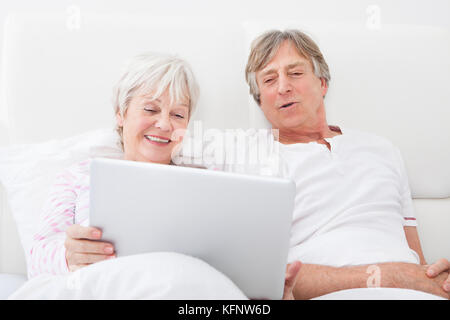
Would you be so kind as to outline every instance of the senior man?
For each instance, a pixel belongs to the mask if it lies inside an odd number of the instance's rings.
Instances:
[[[280,158],[284,164],[283,175],[296,182],[297,191],[291,237],[290,261],[300,260],[303,264],[298,276],[293,295],[298,299],[310,298],[345,289],[375,286],[415,289],[448,298],[450,290],[449,262],[443,258],[433,265],[427,267],[421,248],[416,226],[406,171],[399,151],[388,141],[375,135],[327,124],[324,100],[330,79],[328,66],[318,46],[305,34],[297,30],[269,31],[254,40],[246,69],[246,79],[255,100],[274,129],[278,130]]]

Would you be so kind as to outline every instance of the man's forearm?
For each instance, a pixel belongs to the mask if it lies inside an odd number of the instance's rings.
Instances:
[[[309,299],[337,291],[346,289],[367,287],[367,281],[370,274],[367,273],[368,266],[337,267],[309,264],[303,264],[300,270],[294,290],[294,297],[297,299]]]
[[[443,274],[433,280],[426,276],[424,266],[408,263],[396,262],[368,265],[341,267],[334,267],[319,265],[307,264],[303,264],[297,277],[296,284],[293,291],[295,299],[309,299],[344,289],[375,287],[400,288],[418,290],[447,298],[448,300],[448,294],[442,290],[443,281],[447,278],[448,273]]]

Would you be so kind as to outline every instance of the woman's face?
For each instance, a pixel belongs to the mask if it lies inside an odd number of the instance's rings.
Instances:
[[[157,99],[153,100],[151,93],[136,96],[132,98],[123,117],[119,114],[116,115],[118,124],[123,128],[124,159],[128,160],[149,162],[166,164],[170,163],[173,148],[181,141],[181,137],[188,124],[189,118],[189,101],[181,101],[170,103],[170,97],[167,90]]]

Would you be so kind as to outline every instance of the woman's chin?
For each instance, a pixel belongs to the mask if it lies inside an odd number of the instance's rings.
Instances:
[[[171,160],[170,156],[165,156],[160,154],[146,153],[148,154],[142,153],[144,154],[134,155],[125,154],[124,156],[124,160],[135,161],[144,162],[155,163],[164,164],[168,164],[172,161]]]
[[[142,160],[137,160],[140,161],[152,163],[165,164],[169,164],[171,161],[170,157],[161,157],[160,155],[158,156],[147,156],[142,158]]]

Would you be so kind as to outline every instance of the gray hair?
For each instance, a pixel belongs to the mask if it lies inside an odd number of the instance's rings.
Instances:
[[[152,89],[154,92],[152,99],[156,100],[168,89],[171,103],[181,101],[185,99],[189,101],[189,118],[195,110],[199,95],[199,87],[189,64],[185,61],[175,56],[158,53],[145,53],[134,57],[127,64],[123,73],[114,89],[113,98],[113,102],[115,113],[124,116],[132,98],[140,94],[146,93]],[[117,127],[116,129],[119,134],[122,147],[123,147],[122,135],[123,127]]]
[[[328,66],[317,44],[306,34],[298,30],[291,29],[286,31],[273,30],[266,32],[258,37],[252,42],[251,49],[245,72],[246,80],[250,88],[250,92],[256,102],[260,105],[260,94],[256,79],[256,72],[261,70],[270,62],[282,43],[287,40],[292,42],[299,52],[302,55],[311,62],[316,76],[325,79],[327,86],[331,78]]]

